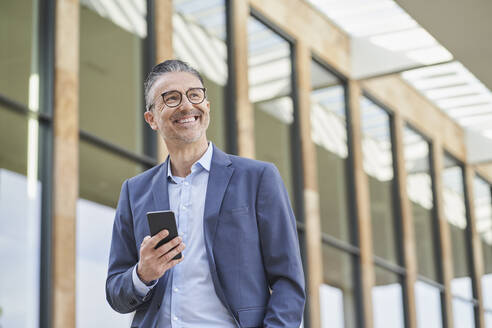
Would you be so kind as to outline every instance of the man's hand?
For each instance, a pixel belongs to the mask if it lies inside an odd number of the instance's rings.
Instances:
[[[163,230],[152,237],[148,236],[144,238],[140,248],[140,260],[137,267],[137,273],[140,279],[146,284],[163,276],[165,272],[183,260],[183,255],[180,259],[174,260],[173,258],[185,249],[185,245],[182,241],[182,238],[179,236],[156,249],[154,248],[158,243],[161,240],[169,234],[168,230]]]

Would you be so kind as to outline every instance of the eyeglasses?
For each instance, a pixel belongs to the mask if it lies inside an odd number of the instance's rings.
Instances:
[[[175,90],[171,90],[163,93],[161,95],[163,102],[167,107],[174,108],[181,104],[183,98],[183,94],[179,91]],[[189,88],[185,93],[186,96],[190,103],[195,104],[200,104],[205,100],[206,96],[206,88]],[[151,110],[156,103],[155,101],[149,106],[148,110]]]

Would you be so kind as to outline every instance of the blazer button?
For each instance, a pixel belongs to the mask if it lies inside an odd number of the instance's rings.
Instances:
[[[136,305],[137,303],[138,302],[134,299],[131,299],[130,301],[130,305]]]
[[[157,309],[160,309],[161,304],[159,302],[157,305]]]

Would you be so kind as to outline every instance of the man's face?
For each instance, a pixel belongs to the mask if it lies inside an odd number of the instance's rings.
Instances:
[[[191,88],[202,88],[203,86],[198,78],[191,73],[183,72],[170,72],[163,75],[158,78],[150,91],[151,98],[154,102],[153,108],[145,113],[145,118],[153,130],[158,130],[166,142],[172,142],[178,144],[187,144],[196,142],[203,138],[206,140],[206,133],[210,120],[210,104],[206,98],[201,104],[192,104],[186,96],[186,92]],[[171,108],[164,104],[161,94],[172,90],[176,90],[182,93],[182,99],[179,106]]]

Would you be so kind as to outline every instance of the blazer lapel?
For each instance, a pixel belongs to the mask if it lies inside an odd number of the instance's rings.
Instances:
[[[210,169],[205,202],[204,217],[204,226],[205,242],[207,247],[207,251],[211,254],[211,250],[213,249],[213,243],[218,220],[218,216],[224,196],[227,187],[234,170],[231,166],[232,163],[225,153],[214,146],[211,165]]]
[[[169,155],[168,157],[158,170],[157,174],[153,177],[151,190],[152,190],[154,204],[153,211],[164,210],[170,210],[169,200],[167,178],[167,173],[169,161]]]

